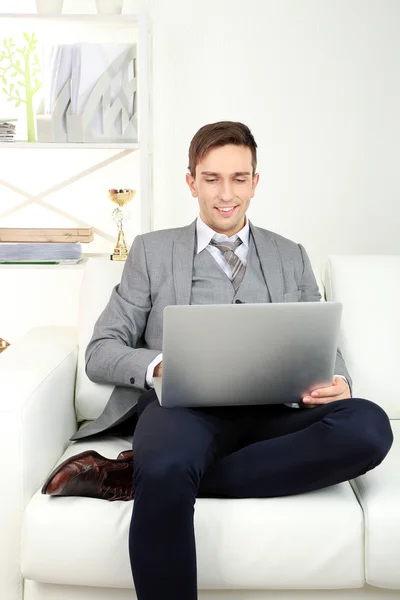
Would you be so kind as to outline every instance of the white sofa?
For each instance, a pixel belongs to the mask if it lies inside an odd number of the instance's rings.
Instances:
[[[330,258],[323,276],[327,298],[344,301],[341,347],[354,381],[354,395],[368,398],[382,405],[390,415],[395,436],[393,448],[381,466],[356,480],[308,494],[275,499],[199,499],[196,504],[195,519],[198,565],[199,599],[210,600],[246,600],[365,599],[400,600],[400,440],[400,397],[397,376],[400,360],[399,340],[400,256],[335,256]],[[0,356],[0,446],[1,466],[0,493],[0,600],[130,600],[135,598],[128,555],[128,532],[132,503],[114,502],[83,498],[52,498],[40,494],[41,485],[56,463],[86,448],[93,448],[110,458],[130,446],[127,439],[112,437],[70,444],[69,439],[80,421],[94,418],[102,411],[112,387],[93,384],[84,375],[83,355],[96,318],[108,299],[112,286],[119,280],[122,264],[91,258],[84,274],[78,327],[45,327],[33,329]]]

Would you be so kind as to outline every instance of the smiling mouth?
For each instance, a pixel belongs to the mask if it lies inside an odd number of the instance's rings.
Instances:
[[[223,208],[215,207],[218,213],[223,216],[230,216],[234,212],[237,207],[238,206],[231,206],[233,207],[229,207]]]

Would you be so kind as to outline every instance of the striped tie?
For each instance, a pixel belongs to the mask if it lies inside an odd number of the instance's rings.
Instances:
[[[227,263],[232,269],[232,275],[231,279],[235,292],[237,291],[243,279],[245,272],[246,268],[240,259],[235,253],[234,250],[242,244],[242,240],[238,238],[235,242],[216,242],[213,238],[210,242],[210,244],[216,247],[220,250],[224,257]]]

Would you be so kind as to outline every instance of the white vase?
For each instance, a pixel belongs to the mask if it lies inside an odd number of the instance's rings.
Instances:
[[[96,0],[97,13],[102,14],[121,14],[123,5],[123,0]]]
[[[62,14],[63,0],[36,0],[37,13],[42,14]]]

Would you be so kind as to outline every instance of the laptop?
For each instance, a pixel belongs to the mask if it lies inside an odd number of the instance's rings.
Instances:
[[[162,377],[153,377],[154,387],[161,406],[170,408],[292,403],[299,402],[302,395],[320,387],[330,385],[333,379],[342,310],[342,304],[338,302],[295,302],[289,303],[190,305],[167,306],[164,310],[163,321],[163,362]]]

